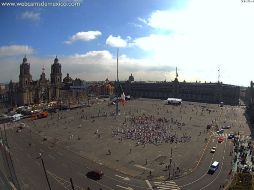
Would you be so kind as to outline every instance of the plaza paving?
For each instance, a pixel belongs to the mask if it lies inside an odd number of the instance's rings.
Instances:
[[[208,124],[218,125],[219,128],[225,125],[229,125],[233,128],[227,131],[239,132],[244,135],[251,135],[243,114],[245,109],[238,107],[228,106],[220,107],[215,104],[207,104],[201,103],[185,102],[180,106],[166,105],[163,100],[138,99],[129,101],[124,105],[119,105],[120,115],[115,117],[115,105],[108,105],[109,101],[99,100],[94,101],[91,107],[87,107],[50,114],[48,118],[32,121],[29,119],[23,120],[32,130],[31,138],[46,137],[51,146],[62,146],[82,156],[132,176],[143,178],[149,176],[151,170],[152,178],[158,178],[165,179],[169,172],[167,168],[170,163],[170,159],[172,156],[171,169],[171,176],[174,171],[176,177],[190,173],[198,163],[209,140],[211,135],[217,130],[215,127],[208,131],[206,128]],[[143,119],[147,117],[154,118],[147,123],[138,125],[133,123],[133,119]],[[174,137],[174,141],[160,141],[161,133],[167,133],[169,137]],[[136,137],[140,137],[140,133],[148,133],[143,137],[143,141],[133,137],[133,131],[137,131]],[[148,137],[152,132],[155,137],[149,141]],[[166,121],[158,124],[158,120]],[[155,130],[152,125],[156,125]],[[128,137],[127,132],[130,132]]]

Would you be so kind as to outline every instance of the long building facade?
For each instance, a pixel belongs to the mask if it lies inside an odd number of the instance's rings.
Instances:
[[[135,82],[133,76],[131,75],[128,81],[121,84],[123,86],[125,94],[127,94],[137,98],[141,97],[145,98],[166,99],[170,97],[179,98],[183,99],[183,101],[189,101],[209,103],[214,103],[216,104],[222,102],[225,104],[234,105],[238,105],[240,96],[240,87],[232,85],[224,84],[220,82],[216,83],[197,83],[179,82],[177,78],[171,82]]]
[[[78,100],[85,90],[77,90],[75,86],[84,88],[83,87],[80,79],[72,80],[68,73],[62,81],[62,76],[61,65],[57,57],[55,58],[53,63],[51,66],[50,80],[47,79],[43,70],[39,80],[33,81],[30,71],[30,64],[25,56],[23,61],[20,65],[19,82],[17,83],[10,81],[8,95],[9,104],[12,106],[18,106],[36,104],[43,102],[58,101],[62,101],[67,100],[68,102]],[[232,85],[224,84],[220,82],[214,83],[197,83],[179,82],[177,78],[178,74],[176,76],[175,80],[170,82],[134,82],[134,76],[131,74],[128,81],[119,83],[121,84],[121,88],[126,94],[136,98],[154,98],[159,99],[176,98],[180,98],[184,101],[189,101],[209,103],[218,103],[223,102],[224,104],[235,105],[239,105],[240,91],[240,87]],[[102,94],[112,94],[114,90],[121,89],[119,88],[115,88],[107,81],[104,86],[106,85],[110,85],[110,92],[103,90]]]

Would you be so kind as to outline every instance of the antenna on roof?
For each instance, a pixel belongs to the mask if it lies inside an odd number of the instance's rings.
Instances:
[[[218,82],[220,82],[220,67],[218,67]]]

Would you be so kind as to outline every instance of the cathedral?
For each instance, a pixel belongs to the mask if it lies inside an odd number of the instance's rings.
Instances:
[[[23,61],[20,65],[19,82],[17,83],[10,81],[9,86],[9,103],[13,106],[17,106],[35,104],[43,102],[57,101],[61,99],[61,90],[65,85],[65,83],[62,83],[62,78],[61,65],[57,57],[54,59],[54,63],[51,65],[51,69],[50,80],[46,79],[46,76],[43,68],[41,75],[39,80],[35,81],[32,80],[32,76],[30,73],[30,64],[25,56]]]

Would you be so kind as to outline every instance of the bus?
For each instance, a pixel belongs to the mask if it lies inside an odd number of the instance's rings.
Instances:
[[[35,120],[43,118],[48,117],[48,112],[44,111],[45,112],[36,113],[32,114],[32,120]]]

